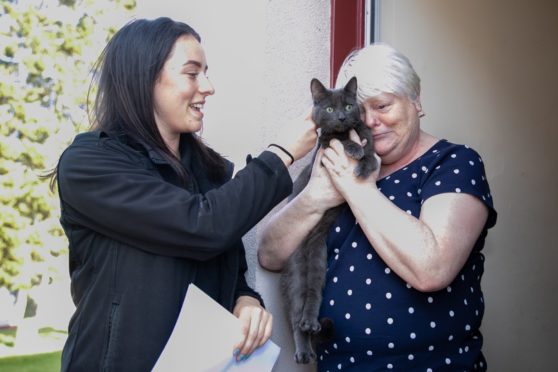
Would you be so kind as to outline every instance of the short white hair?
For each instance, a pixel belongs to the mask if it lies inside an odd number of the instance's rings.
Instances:
[[[336,88],[343,87],[353,76],[357,77],[358,88],[357,93],[357,98],[360,103],[365,100],[383,93],[390,93],[410,99],[412,101],[416,101],[420,95],[420,79],[407,57],[386,43],[374,43],[362,48],[354,51],[347,56],[341,67],[335,84]]]

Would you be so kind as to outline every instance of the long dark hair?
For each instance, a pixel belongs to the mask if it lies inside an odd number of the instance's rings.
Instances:
[[[122,133],[135,140],[140,141],[158,150],[185,183],[188,176],[181,164],[166,145],[157,127],[154,112],[154,87],[164,65],[172,50],[177,39],[184,35],[189,35],[201,42],[199,34],[187,24],[163,17],[152,20],[140,19],[131,21],[115,33],[104,49],[94,67],[92,83],[88,97],[95,82],[98,88],[92,110],[88,109],[92,129],[116,134]],[[191,147],[194,159],[202,163],[210,180],[218,182],[223,180],[225,173],[225,160],[216,152],[204,144],[195,133],[185,133],[183,144]]]

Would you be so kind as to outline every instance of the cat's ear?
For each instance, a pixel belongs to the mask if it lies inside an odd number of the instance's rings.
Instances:
[[[316,103],[320,101],[324,96],[327,92],[326,88],[318,79],[314,78],[311,81],[311,90],[312,96],[314,103]]]
[[[357,79],[354,75],[347,83],[344,88],[345,91],[350,93],[355,96],[356,96],[357,90]]]

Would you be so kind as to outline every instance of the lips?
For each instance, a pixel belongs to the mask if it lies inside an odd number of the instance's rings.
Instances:
[[[203,113],[202,111],[204,106],[204,102],[199,102],[201,103],[194,103],[190,105],[189,106],[189,107],[195,114],[201,118],[203,117]]]

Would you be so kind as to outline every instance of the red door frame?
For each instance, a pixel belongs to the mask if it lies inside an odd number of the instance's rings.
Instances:
[[[365,17],[365,0],[331,0],[331,28],[330,65],[330,86],[334,87],[339,69],[347,55],[353,50],[364,46],[365,38],[365,27],[364,23]]]

